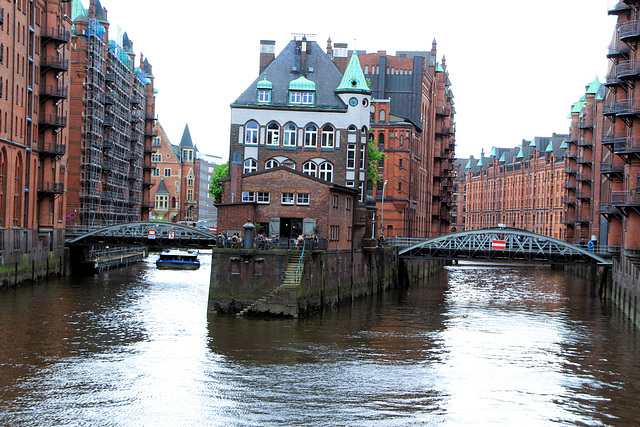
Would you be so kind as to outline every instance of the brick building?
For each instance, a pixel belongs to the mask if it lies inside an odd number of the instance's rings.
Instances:
[[[150,198],[149,194],[152,127],[155,114],[155,94],[151,64],[141,56],[137,67],[133,44],[126,33],[119,41],[109,40],[109,24],[106,11],[97,0],[91,0],[89,8],[85,10],[79,2],[74,2],[71,65],[72,79],[69,130],[69,160],[67,202],[67,214],[74,217],[73,224],[91,228],[139,220],[147,217]]]
[[[411,237],[435,237],[449,232],[451,220],[453,174],[453,162],[455,155],[455,110],[451,85],[444,56],[440,62],[436,61],[437,45],[434,39],[430,51],[398,51],[395,56],[389,55],[384,51],[359,55],[365,76],[371,83],[372,96],[376,101],[371,127],[372,136],[383,149],[387,158],[382,173],[383,181],[389,181],[382,201],[382,185],[376,189],[376,200],[380,201],[385,223],[392,227],[385,230],[385,236],[401,235]],[[331,49],[334,60],[338,65],[344,52],[336,47]]]
[[[211,199],[207,192],[212,172],[209,161],[213,161],[213,157],[200,154],[192,140],[188,125],[186,125],[179,145],[173,145],[160,124],[156,123],[154,127],[153,152],[151,157],[152,165],[151,192],[154,202],[154,206],[150,213],[150,219],[161,220],[172,222],[195,222],[205,219],[217,218],[217,212],[210,213],[206,218],[200,218],[200,205],[208,202],[212,205]],[[201,199],[202,194],[202,180],[206,180],[206,196]]]
[[[294,238],[299,234],[309,234],[311,220],[316,220],[321,235],[343,248],[347,241],[359,247],[364,235],[364,217],[370,107],[370,92],[356,53],[351,56],[343,74],[317,43],[302,35],[294,38],[276,58],[273,41],[261,41],[259,77],[231,104],[230,179],[224,188],[222,204],[218,205],[219,231],[240,230],[250,215],[227,215],[230,210],[244,209],[233,204],[258,204],[258,193],[269,193],[269,208],[259,212],[273,211],[267,222],[262,216],[254,218],[259,223],[269,223],[269,234],[278,234],[283,237]],[[310,211],[316,200],[323,200],[337,192],[356,195],[349,224],[339,223],[320,224],[323,211]],[[287,176],[300,185],[288,187],[291,191],[254,187],[256,179],[252,174],[259,172],[264,184],[273,176]],[[311,179],[283,170],[283,166],[308,175]],[[302,197],[302,204],[298,203],[298,197]]]
[[[60,272],[61,268],[54,268],[53,264],[60,264],[63,256],[65,217],[65,183],[69,135],[67,125],[70,46],[71,4],[67,2],[40,0],[32,1],[19,0],[1,3],[0,8],[0,263],[10,274],[0,273],[0,284],[15,283]]]
[[[553,134],[553,137],[536,137],[530,141],[523,140],[520,147],[509,149],[493,147],[490,156],[484,156],[484,151],[478,159],[471,157],[464,168],[465,176],[465,183],[464,229],[469,230],[501,225],[519,228],[560,239],[565,237],[564,206],[564,155],[567,135]]]

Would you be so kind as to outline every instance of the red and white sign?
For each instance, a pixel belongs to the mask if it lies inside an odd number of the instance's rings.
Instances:
[[[502,240],[492,240],[492,249],[495,250],[505,250],[506,248],[506,241]]]
[[[168,233],[168,239],[175,239],[175,231],[173,230],[169,230]]]
[[[156,239],[156,230],[148,230],[148,239]]]
[[[217,232],[217,227],[213,226],[212,225],[209,229],[210,232]]]

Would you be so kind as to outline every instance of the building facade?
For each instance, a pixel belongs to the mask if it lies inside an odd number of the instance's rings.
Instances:
[[[231,106],[230,169],[230,183],[224,187],[222,204],[218,205],[220,223],[217,231],[240,230],[248,218],[239,215],[231,216],[222,211],[239,208],[233,204],[260,203],[256,198],[259,193],[267,193],[266,189],[247,187],[244,180],[256,172],[269,178],[268,170],[286,167],[302,173],[314,179],[297,181],[310,187],[270,194],[269,203],[286,206],[302,206],[297,213],[288,209],[285,216],[257,217],[253,221],[269,224],[269,234],[277,234],[286,238],[294,238],[303,233],[304,225],[322,213],[309,210],[306,200],[320,200],[325,192],[344,187],[345,194],[351,191],[357,196],[351,211],[353,218],[364,218],[355,213],[359,210],[364,211],[366,185],[370,105],[370,90],[367,84],[357,55],[353,53],[343,74],[317,43],[303,35],[294,38],[276,58],[273,41],[261,41],[260,75]],[[329,224],[318,232],[331,241],[359,245],[364,235],[364,224],[352,218],[351,230],[340,224]],[[314,186],[317,180],[327,182],[323,187]],[[298,203],[298,197],[302,197],[302,204]],[[292,193],[294,198],[293,205],[290,199]]]
[[[444,56],[441,62],[437,62],[437,45],[434,39],[431,51],[398,51],[395,56],[389,55],[384,51],[360,55],[363,72],[371,84],[372,95],[376,102],[371,128],[373,138],[384,150],[387,159],[382,173],[383,182],[393,183],[392,188],[386,187],[383,201],[381,188],[376,188],[376,200],[380,201],[385,220],[393,228],[385,230],[385,236],[401,235],[409,237],[435,237],[449,232],[451,220],[453,173],[453,163],[455,156],[455,110],[451,85]],[[334,60],[340,60],[341,50],[333,48]]]
[[[69,139],[67,123],[69,107],[69,78],[71,7],[70,2],[40,0],[32,1],[19,0],[11,2],[3,2],[0,7],[0,284],[13,284],[60,272],[64,246],[65,208],[65,183],[68,171],[67,150]]]
[[[154,95],[153,79],[150,63],[141,57],[137,67],[133,44],[126,33],[120,41],[109,40],[109,24],[106,11],[97,0],[91,0],[89,8],[85,10],[79,2],[74,3],[73,19],[71,70],[74,76],[71,86],[71,102],[69,131],[70,137],[67,200],[67,216],[73,216],[73,225],[87,228],[95,228],[113,224],[140,220],[146,217],[149,206],[149,190],[154,114]]]

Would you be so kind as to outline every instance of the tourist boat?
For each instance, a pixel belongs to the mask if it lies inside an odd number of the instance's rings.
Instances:
[[[195,270],[200,267],[200,263],[198,259],[198,251],[188,250],[180,250],[172,249],[160,253],[158,260],[156,262],[156,267],[159,269],[176,269]]]

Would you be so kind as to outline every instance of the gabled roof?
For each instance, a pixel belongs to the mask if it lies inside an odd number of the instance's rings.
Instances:
[[[160,185],[159,183],[158,188],[155,193],[156,194],[170,194],[170,192],[168,190],[164,181],[164,177],[162,177],[161,180]]]
[[[314,106],[304,106],[309,109],[317,108],[346,110],[347,106],[335,92],[343,77],[341,72],[320,46],[314,41],[307,41],[309,46],[305,59],[307,70],[304,75],[302,60],[296,45],[296,41],[292,40],[268,66],[230,106],[253,106],[262,108],[279,107],[289,107],[289,86],[291,82],[297,80],[302,76],[315,84]],[[267,105],[258,102],[257,92],[259,83],[265,79],[272,83],[271,102]]]
[[[335,90],[335,91],[341,93],[343,92],[372,93],[367,83],[356,51],[354,50],[341,82]]]

